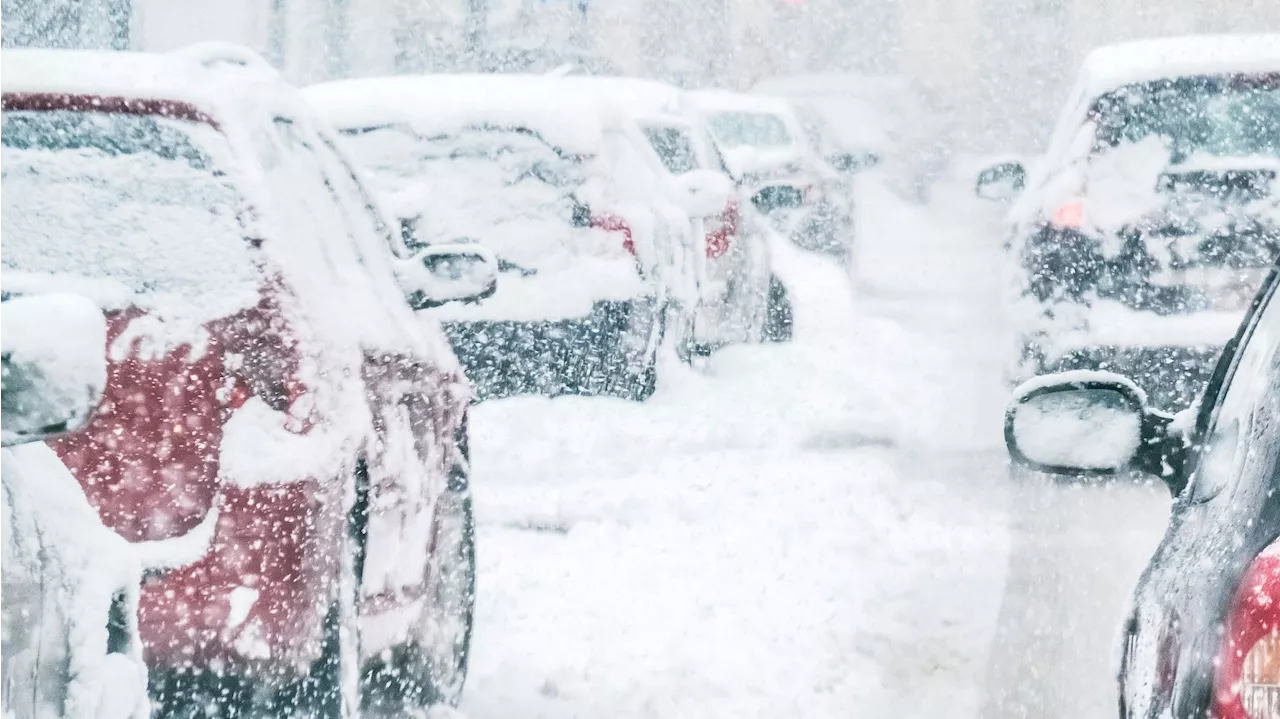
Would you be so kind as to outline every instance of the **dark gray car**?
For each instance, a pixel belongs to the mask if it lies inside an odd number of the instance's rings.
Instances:
[[[1160,476],[1175,497],[1167,533],[1140,579],[1124,630],[1119,703],[1121,717],[1218,717],[1222,719],[1263,719],[1280,713],[1280,487],[1280,300],[1276,300],[1277,271],[1273,268],[1237,333],[1219,357],[1203,396],[1188,410],[1174,416],[1149,406],[1144,392],[1127,378],[1104,372],[1076,371],[1036,378],[1020,387],[1006,417],[1006,440],[1014,460],[1035,470],[1072,475],[1140,471]]]

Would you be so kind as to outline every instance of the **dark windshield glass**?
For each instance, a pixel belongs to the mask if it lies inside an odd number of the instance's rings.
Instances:
[[[698,168],[696,156],[688,133],[678,128],[670,127],[648,127],[643,131],[667,170],[674,174],[681,174]]]
[[[230,181],[216,168],[212,150],[226,146],[224,137],[213,128],[189,122],[142,115],[57,110],[51,111],[6,111],[3,116],[3,262],[8,290],[20,283],[20,275],[68,275],[110,283],[126,295],[155,295],[146,305],[175,301],[216,314],[219,307],[236,308],[256,287],[256,271],[241,222],[244,204]]]
[[[1280,158],[1280,76],[1200,76],[1169,79],[1126,86],[1103,96],[1095,102],[1091,117],[1098,124],[1097,145],[1099,149],[1137,142],[1155,136],[1168,143],[1174,164],[1200,153],[1225,157],[1260,155]]]

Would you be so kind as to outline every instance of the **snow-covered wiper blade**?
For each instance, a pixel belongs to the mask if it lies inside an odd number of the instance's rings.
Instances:
[[[498,269],[500,273],[518,272],[523,277],[533,276],[537,274],[536,268],[527,268],[500,257],[498,259]]]

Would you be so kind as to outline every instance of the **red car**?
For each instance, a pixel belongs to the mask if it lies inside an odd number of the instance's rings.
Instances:
[[[108,378],[102,406],[87,427],[52,444],[107,525],[130,541],[150,569],[141,589],[139,623],[153,696],[164,712],[208,702],[265,708],[299,704],[327,717],[354,714],[363,688],[363,701],[456,702],[465,674],[473,598],[473,543],[467,482],[466,409],[472,393],[436,323],[412,310],[492,293],[496,271],[490,255],[478,248],[438,247],[414,255],[405,250],[309,108],[262,60],[239,47],[203,46],[165,55],[55,51],[6,51],[3,102],[3,266],[7,294],[77,291],[108,310]]]

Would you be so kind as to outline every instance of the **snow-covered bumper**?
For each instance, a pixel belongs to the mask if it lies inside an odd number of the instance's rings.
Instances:
[[[632,397],[650,381],[651,365],[660,334],[660,307],[653,297],[621,301],[597,301],[587,316],[570,319],[529,321],[446,321],[441,324],[481,401],[519,395],[603,394]]]

